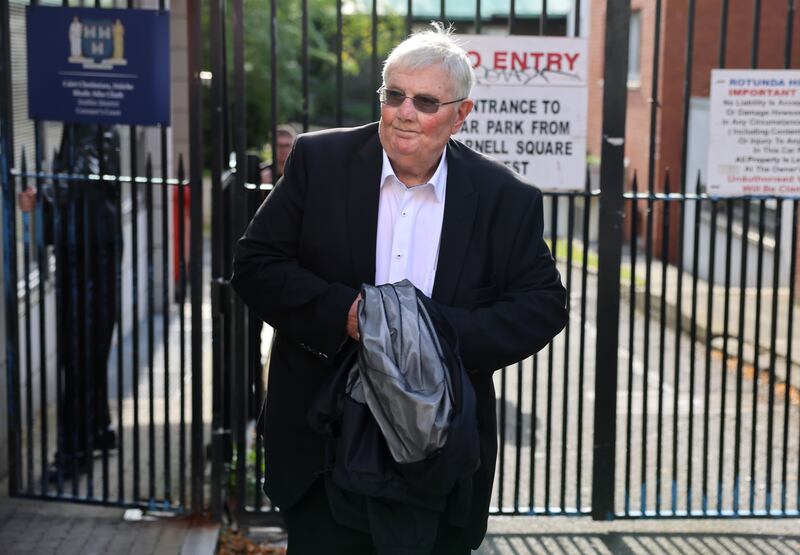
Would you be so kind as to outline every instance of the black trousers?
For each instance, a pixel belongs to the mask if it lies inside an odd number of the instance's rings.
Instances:
[[[62,407],[58,459],[68,461],[74,457],[84,457],[88,451],[99,447],[107,437],[111,423],[108,402],[108,358],[116,322],[116,294],[114,244],[102,241],[94,243],[88,249],[82,244],[63,246],[59,262],[60,280],[58,289],[63,346],[62,379]]]
[[[332,516],[322,479],[318,479],[297,503],[283,512],[288,532],[288,546],[287,555],[375,555],[376,551],[369,535],[338,524]],[[436,543],[430,555],[468,555],[471,551],[459,529],[440,523]]]

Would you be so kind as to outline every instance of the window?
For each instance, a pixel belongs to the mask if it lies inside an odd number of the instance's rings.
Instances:
[[[631,11],[629,26],[628,66],[628,72],[627,81],[628,87],[637,88],[640,86],[641,49],[641,10]]]

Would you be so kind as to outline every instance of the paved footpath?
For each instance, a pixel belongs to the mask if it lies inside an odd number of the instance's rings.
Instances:
[[[800,519],[663,520],[594,522],[587,518],[543,517],[495,517],[490,520],[489,534],[476,555],[571,554],[623,555],[718,554],[732,555],[767,554],[795,554],[800,552]],[[4,554],[82,554],[202,555],[214,553],[219,527],[209,522],[192,521],[186,518],[145,516],[137,520],[124,519],[125,509],[23,499],[10,499],[3,493],[0,497],[0,551]]]
[[[7,497],[7,484],[1,483],[0,498],[0,552],[4,554],[34,554],[38,555],[55,554],[61,555],[122,554],[132,553],[145,555],[214,554],[219,526],[205,521],[195,521],[181,517],[142,515],[136,510],[129,512],[126,520],[126,509],[83,504],[12,498]]]
[[[596,522],[587,517],[495,517],[490,519],[487,537],[475,555],[525,555],[529,554],[576,555],[752,555],[758,554],[781,555],[795,555],[800,553],[800,519],[666,519],[620,520],[609,522]]]

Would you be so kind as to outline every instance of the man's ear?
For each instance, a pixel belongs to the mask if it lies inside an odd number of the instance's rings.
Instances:
[[[474,102],[470,99],[467,99],[461,102],[457,110],[457,117],[452,129],[451,134],[454,134],[458,132],[469,114],[472,110],[474,106]]]

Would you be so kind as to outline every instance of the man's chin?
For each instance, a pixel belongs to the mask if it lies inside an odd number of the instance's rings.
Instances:
[[[395,136],[394,140],[392,141],[393,149],[400,154],[405,155],[416,153],[419,149],[418,137],[416,135],[412,135],[408,137]]]
[[[417,148],[392,148],[391,152],[387,151],[389,158],[394,160],[405,159],[413,158],[417,153]]]

